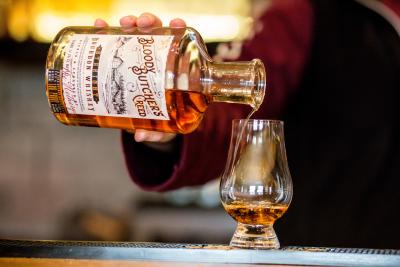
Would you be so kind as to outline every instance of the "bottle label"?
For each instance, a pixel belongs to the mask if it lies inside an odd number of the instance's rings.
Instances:
[[[74,34],[67,45],[63,64],[62,77],[63,96],[68,113],[75,114],[125,117],[146,119],[169,120],[166,104],[165,93],[165,82],[166,62],[173,36],[143,35],[122,35]]]

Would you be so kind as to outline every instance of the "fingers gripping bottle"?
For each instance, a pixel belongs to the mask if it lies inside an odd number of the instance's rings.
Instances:
[[[224,102],[246,104],[256,109],[260,106],[264,98],[266,82],[264,65],[257,59],[247,62],[216,63],[212,61],[198,32],[191,28],[156,28],[149,31],[142,31],[137,28],[125,33],[121,28],[111,27],[101,29],[93,27],[67,27],[60,31],[52,43],[48,53],[46,68],[46,92],[51,109],[57,119],[64,124],[115,128],[132,130],[141,129],[179,133],[189,133],[197,128],[208,106],[214,102]]]

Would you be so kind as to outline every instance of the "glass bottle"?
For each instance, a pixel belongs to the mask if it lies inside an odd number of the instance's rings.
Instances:
[[[224,173],[221,179],[220,188],[221,201],[226,211],[238,224],[230,243],[231,246],[244,248],[267,249],[279,249],[279,241],[273,228],[273,223],[285,213],[291,201],[293,192],[291,177],[287,161],[284,139],[283,121],[241,119],[243,120],[233,120],[231,140],[228,157]]]
[[[46,68],[46,90],[50,106],[56,118],[64,124],[129,129],[142,129],[180,133],[189,133],[197,128],[209,104],[216,102],[224,102],[246,104],[256,109],[260,106],[264,98],[266,82],[265,70],[261,61],[257,59],[247,62],[216,63],[212,61],[198,32],[191,28],[156,28],[145,32],[137,28],[128,31],[115,27],[102,28],[88,27],[67,27],[58,34],[51,45],[48,54]]]

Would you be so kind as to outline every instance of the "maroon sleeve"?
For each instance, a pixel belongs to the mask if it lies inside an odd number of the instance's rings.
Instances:
[[[383,0],[382,2],[387,6],[394,12],[399,16],[400,16],[400,1],[396,0]]]
[[[244,60],[250,60],[254,58],[260,58],[263,62],[267,71],[267,90],[262,108],[262,113],[265,118],[279,118],[286,105],[288,98],[297,88],[303,73],[304,67],[307,61],[312,41],[312,33],[314,18],[312,6],[309,0],[275,0],[263,15],[255,26],[255,33],[254,37],[243,45],[240,58]]]
[[[245,118],[250,111],[248,107],[240,105],[218,103],[210,106],[207,110],[202,124],[195,132],[179,137],[179,150],[169,154],[161,154],[134,142],[132,136],[128,134],[123,134],[123,143],[125,156],[128,168],[133,181],[145,190],[158,191],[163,191],[175,189],[185,186],[199,185],[217,177],[222,173],[226,161],[230,138],[231,124],[232,119],[239,118]],[[257,25],[254,37],[243,45],[240,60],[248,60],[259,57],[266,65],[268,85],[264,103],[254,117],[259,118],[278,118],[285,106],[287,99],[296,89],[300,81],[311,43],[313,16],[313,10],[308,0],[275,0],[262,17]]]

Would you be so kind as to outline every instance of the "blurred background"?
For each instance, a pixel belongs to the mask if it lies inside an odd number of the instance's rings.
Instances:
[[[120,142],[120,130],[64,126],[53,118],[46,99],[44,83],[44,67],[49,43],[60,29],[69,25],[92,25],[96,18],[104,18],[112,25],[117,25],[120,17],[130,14],[139,14],[147,10],[159,15],[166,24],[173,17],[181,17],[200,32],[207,43],[211,53],[233,53],[224,43],[246,39],[256,18],[269,5],[267,0],[140,0],[67,0],[63,1],[41,0],[0,0],[0,223],[0,238],[41,239],[110,240],[212,243],[228,243],[236,224],[222,209],[219,201],[218,180],[198,188],[188,188],[163,194],[140,191],[131,181],[125,167]]]

